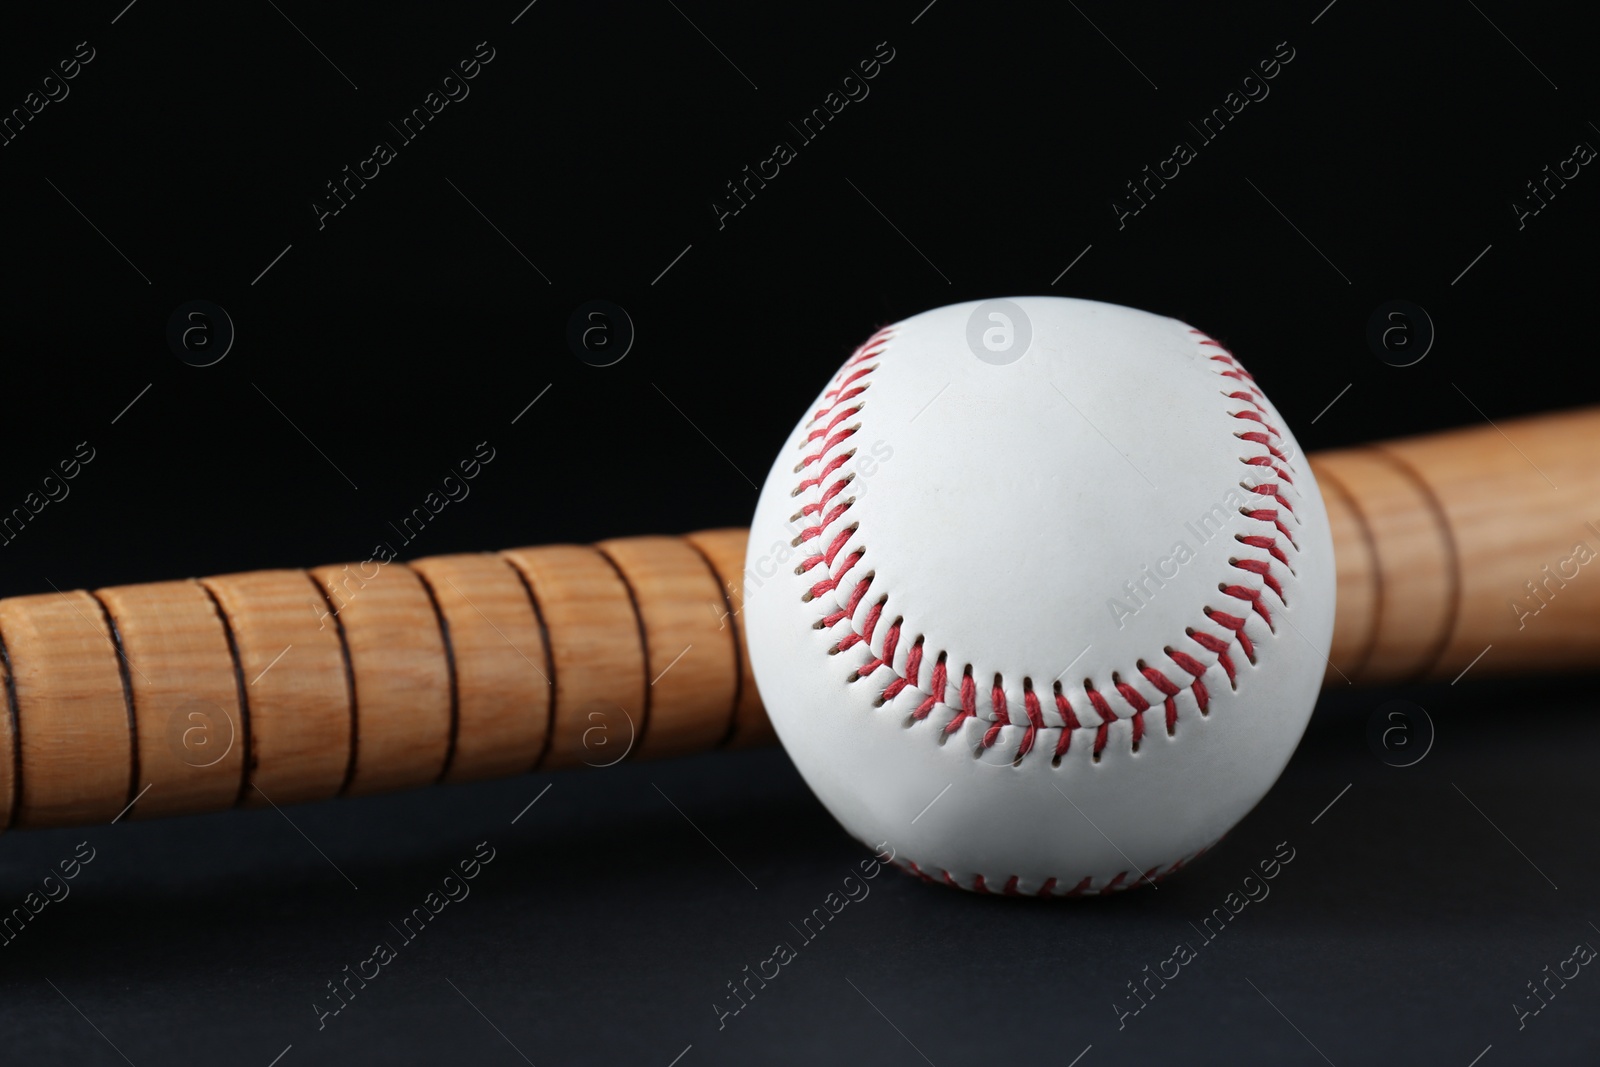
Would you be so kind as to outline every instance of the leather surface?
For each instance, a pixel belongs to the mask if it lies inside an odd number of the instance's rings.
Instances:
[[[1223,347],[1179,321],[1112,305],[1061,298],[1015,298],[1030,335],[1024,355],[1002,364],[980,359],[968,339],[976,302],[937,309],[884,330],[854,356],[814,404],[772,466],[752,526],[746,609],[755,675],[779,736],[812,789],[853,836],[874,847],[887,842],[907,865],[967,888],[1008,886],[1018,892],[1098,892],[1158,876],[1218,839],[1267,792],[1300,739],[1320,684],[1332,625],[1334,564],[1322,499],[1282,419]]]

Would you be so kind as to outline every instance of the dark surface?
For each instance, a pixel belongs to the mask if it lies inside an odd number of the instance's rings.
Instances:
[[[744,524],[773,451],[836,364],[877,326],[958,299],[1052,292],[1131,304],[1182,318],[1230,343],[1310,450],[1593,401],[1594,167],[1588,166],[1520,230],[1512,202],[1581,140],[1599,145],[1591,42],[1564,5],[1444,3],[1410,11],[1356,1],[1185,7],[934,5],[569,4],[458,5],[323,9],[281,2],[237,7],[119,1],[0,16],[0,110],[20,106],[37,77],[87,39],[97,55],[1,154],[7,342],[0,511],[17,504],[83,440],[95,461],[0,552],[5,594],[360,558],[484,439],[498,458],[402,555]],[[86,839],[94,861],[0,955],[0,1059],[7,1063],[272,1063],[420,1062],[658,1063],[833,1062],[1073,1062],[1267,1063],[1585,1063],[1600,1049],[1599,979],[1584,971],[1520,1031],[1513,1004],[1598,930],[1593,680],[1484,683],[1328,698],[1279,787],[1215,852],[1156,890],[1054,905],[960,895],[887,871],[722,1031],[712,1006],[866,855],[827,818],[778,750],[316,805],[0,838],[0,901],[8,910]],[[482,40],[495,60],[324,229],[310,204]],[[322,1031],[312,1004],[483,840],[497,858]],[[719,227],[711,203],[884,40],[895,58],[742,212]],[[1120,231],[1112,200],[1285,40],[1296,58]],[[1137,1016],[1126,983],[1154,968],[1284,840],[1295,860]],[[1371,715],[1396,695],[1428,708],[1440,734],[1417,766],[1386,767],[1365,740]],[[591,298],[626,307],[639,337],[622,363],[588,367],[565,343],[569,315]],[[164,341],[172,310],[197,298],[225,306],[239,337],[220,364],[188,367]],[[1425,307],[1439,338],[1421,364],[1396,369],[1368,349],[1368,317],[1396,298]]]
[[[1361,1062],[1466,1064],[1492,1043],[1483,1063],[1590,1063],[1600,1042],[1599,984],[1587,968],[1521,1030],[1510,1004],[1582,942],[1600,945],[1593,894],[1600,867],[1592,842],[1600,721],[1578,687],[1524,686],[1410,693],[1441,725],[1433,751],[1409,769],[1380,764],[1364,741],[1368,714],[1387,694],[1327,701],[1279,786],[1220,846],[1178,877],[1106,900],[1044,902],[975,897],[885,870],[808,945],[794,930],[868,855],[833,824],[777,749],[297,807],[232,813],[91,829],[20,833],[6,839],[0,889],[16,900],[85,839],[97,852],[66,899],[50,905],[3,951],[7,1062],[120,1063],[108,1040],[136,1063],[267,1063],[292,1043],[283,1063],[474,1062],[540,1063],[667,1063],[692,1044],[681,1064],[871,1062],[961,1064],[1009,1054],[1065,1064],[1092,1043],[1084,1062],[1286,1063]],[[393,930],[481,840],[496,856],[410,945]],[[1195,929],[1285,841],[1295,857],[1208,945]],[[322,1030],[313,1002],[386,939],[399,955]],[[714,1006],[784,940],[798,956],[720,1030]],[[1125,984],[1157,969],[1182,940],[1198,954],[1137,1016]]]

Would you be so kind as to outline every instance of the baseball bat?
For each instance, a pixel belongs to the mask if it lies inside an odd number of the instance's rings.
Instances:
[[[289,569],[0,599],[0,827],[42,827],[314,800],[425,785],[770,743],[774,738],[759,699],[743,638],[746,530],[722,529],[689,534],[293,570]],[[1600,582],[1582,573],[1600,545],[1600,407],[1326,452],[1310,457],[1329,512],[1337,562],[1336,621],[1325,684],[1388,683],[1585,669],[1600,663]]]

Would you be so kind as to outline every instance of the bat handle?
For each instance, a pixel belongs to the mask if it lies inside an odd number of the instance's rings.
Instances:
[[[1410,682],[1501,675],[1593,670],[1600,662],[1600,487],[1600,407],[1539,416],[1316,454],[1310,458],[1334,529],[1338,607],[1326,684]]]
[[[464,555],[258,572],[0,600],[0,672],[6,704],[0,718],[0,826],[40,827],[180,813],[311,800],[588,764],[594,766],[772,741],[742,640],[742,577],[746,531],[728,528],[675,537],[642,537]]]

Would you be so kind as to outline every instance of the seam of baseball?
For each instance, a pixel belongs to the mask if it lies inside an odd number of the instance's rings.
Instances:
[[[855,474],[834,477],[856,452],[848,443],[860,427],[872,376],[896,331],[886,326],[857,349],[835,376],[797,447],[805,453],[793,471],[803,477],[790,496],[809,500],[790,521],[812,520],[792,542],[795,548],[815,542],[794,571],[803,575],[821,566],[824,577],[807,588],[801,599],[807,603],[826,596],[835,609],[819,616],[813,628],[828,630],[846,624],[830,656],[863,644],[870,656],[845,679],[850,685],[882,671],[892,676],[873,703],[878,707],[897,700],[908,690],[919,698],[907,726],[923,721],[940,709],[954,713],[938,732],[941,744],[971,720],[987,724],[975,755],[993,748],[1010,725],[1023,727],[1012,763],[1042,749],[1039,738],[1055,740],[1052,763],[1059,765],[1079,731],[1094,731],[1092,759],[1099,763],[1113,725],[1129,721],[1131,751],[1136,753],[1146,732],[1145,713],[1160,709],[1169,736],[1176,734],[1180,695],[1205,717],[1211,698],[1204,678],[1220,665],[1230,688],[1237,690],[1239,673],[1233,659],[1234,645],[1254,666],[1259,648],[1245,630],[1257,615],[1273,634],[1278,631],[1263,597],[1269,593],[1286,606],[1285,584],[1295,576],[1283,543],[1298,555],[1299,547],[1283,518],[1300,523],[1284,487],[1297,494],[1294,465],[1265,398],[1229,350],[1199,330],[1189,329],[1199,345],[1216,350],[1207,356],[1235,409],[1225,414],[1246,424],[1232,435],[1257,450],[1238,458],[1246,474],[1262,480],[1239,482],[1247,504],[1237,510],[1260,532],[1234,535],[1236,541],[1267,556],[1232,556],[1227,564],[1241,575],[1217,585],[1238,615],[1205,603],[1195,624],[1185,627],[1182,639],[1161,648],[1172,669],[1159,669],[1140,657],[1131,672],[1110,671],[1111,684],[1097,688],[1089,676],[1081,680],[1089,708],[1074,708],[1058,678],[1049,688],[1059,726],[1051,724],[1030,676],[1022,678],[1024,722],[1013,722],[1003,677],[997,673],[990,684],[992,718],[978,711],[979,684],[969,664],[952,674],[949,651],[925,652],[925,634],[916,631],[900,671],[894,665],[907,620],[886,614],[887,591],[866,602],[876,574],[868,569],[842,597],[842,583],[866,552],[857,524],[847,517],[855,498],[845,493]],[[886,617],[890,620],[878,653],[873,653],[873,635]],[[1131,678],[1144,681],[1154,692],[1144,693]],[[859,626],[855,620],[864,602],[868,605]],[[929,658],[928,685],[920,685]]]
[[[1217,842],[1212,842],[1167,864],[1158,864],[1139,875],[1127,869],[1109,877],[1096,887],[1094,876],[1085,875],[1070,888],[1063,888],[1063,883],[1054,876],[1045,878],[1037,889],[1025,893],[1020,886],[1020,875],[990,876],[975,872],[968,881],[958,880],[951,871],[932,865],[920,865],[913,860],[897,858],[891,861],[902,870],[928,883],[941,884],[978,893],[1013,896],[1066,897],[1097,896],[1131,889],[1142,883],[1154,884],[1175,873],[1210,850]],[[999,888],[993,888],[991,883],[998,883]]]

